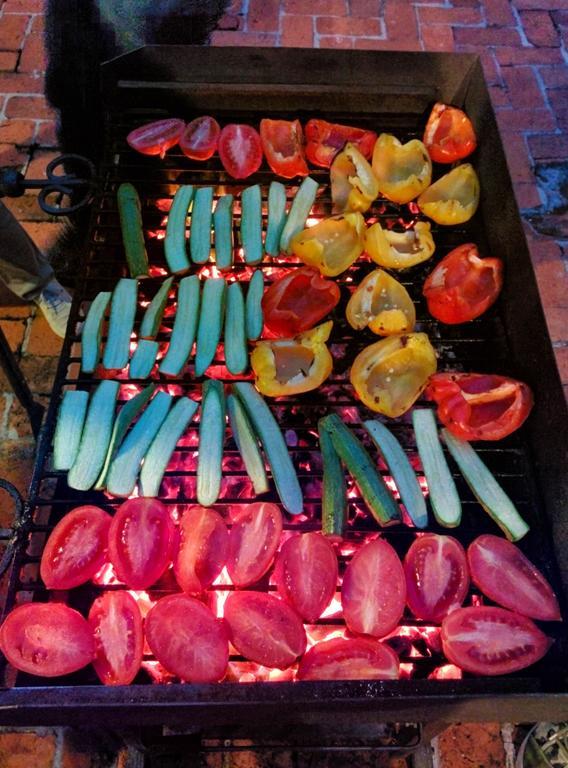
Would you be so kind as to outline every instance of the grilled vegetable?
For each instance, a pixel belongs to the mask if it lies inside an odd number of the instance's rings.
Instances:
[[[291,241],[304,227],[311,209],[314,203],[317,191],[319,185],[315,180],[308,176],[302,182],[294,198],[284,226],[282,232],[280,240],[280,251],[289,253]]]
[[[134,186],[129,183],[124,183],[119,186],[117,194],[117,201],[123,242],[127,261],[131,277],[134,278],[148,275],[148,259],[144,239],[140,199]]]
[[[389,134],[380,134],[373,151],[372,168],[377,179],[380,193],[389,199],[400,204],[408,203],[415,198],[430,185],[432,174],[432,162],[424,144],[420,141],[415,139],[403,144],[395,137]]]
[[[245,262],[252,265],[260,263],[263,257],[262,230],[261,190],[259,185],[255,185],[244,189],[241,195],[241,240]]]
[[[348,519],[347,491],[344,473],[339,456],[334,448],[333,443],[322,418],[318,422],[319,443],[323,462],[322,510],[322,534],[335,539],[342,539],[344,534]]]
[[[210,506],[216,502],[219,494],[222,476],[222,461],[226,420],[224,391],[222,382],[215,380],[208,380],[203,386],[202,392],[203,396],[200,417],[197,477],[197,497],[198,503],[204,506]]]
[[[371,204],[379,195],[379,185],[371,166],[354,143],[347,143],[342,151],[335,156],[330,168],[331,189],[334,212],[341,213],[347,211],[354,211],[365,212],[370,208]]]
[[[383,270],[376,269],[365,277],[350,297],[346,310],[346,317],[349,324],[356,329],[361,329],[367,327],[374,333],[383,336],[413,331],[416,317],[413,302],[404,286]]]
[[[94,299],[89,308],[83,327],[81,337],[81,352],[82,360],[81,369],[83,372],[90,373],[94,372],[99,361],[103,319],[111,298],[111,292],[100,292]]]
[[[146,339],[140,339],[135,350],[130,362],[129,369],[129,377],[132,379],[146,379],[150,374],[155,363],[159,348],[158,342]]]
[[[304,156],[303,143],[303,133],[300,121],[263,119],[260,123],[260,135],[264,154],[269,165],[276,175],[290,179],[296,176],[307,176],[309,172]]]
[[[467,163],[458,166],[440,178],[421,194],[417,201],[420,211],[439,224],[446,225],[453,225],[463,223],[472,218],[476,211],[479,203],[480,191],[479,180],[472,165]]]
[[[263,316],[262,301],[264,290],[264,278],[262,270],[255,270],[250,279],[246,296],[245,310],[246,328],[246,335],[249,340],[254,340],[258,339],[262,332],[263,324]]]
[[[437,102],[433,107],[425,128],[423,140],[432,160],[439,163],[453,163],[469,155],[475,150],[477,142],[473,125],[465,113],[460,109]]]
[[[170,277],[163,282],[158,291],[146,309],[140,327],[139,338],[144,339],[155,339],[159,331],[160,326],[170,290],[172,286],[174,278]]]
[[[319,270],[322,275],[334,277],[338,275],[350,267],[363,251],[364,245],[365,222],[361,213],[349,213],[323,219],[313,226],[299,232],[293,237],[289,247],[290,251],[300,258],[302,262]]]
[[[213,215],[214,227],[215,262],[218,269],[222,271],[231,269],[233,262],[233,195],[224,195],[218,201]]]
[[[58,470],[68,470],[74,463],[79,447],[86,414],[89,397],[89,392],[78,390],[66,390],[59,408],[53,444],[53,469]]]
[[[365,235],[365,250],[376,264],[389,269],[400,270],[414,266],[428,259],[434,254],[435,246],[431,233],[431,228],[429,222],[417,222],[414,227],[401,232],[383,229],[378,221],[369,227]]]
[[[231,373],[236,375],[244,372],[248,366],[248,354],[245,323],[245,305],[240,282],[231,282],[227,288],[227,299],[224,336],[225,358],[227,368]]]
[[[234,439],[248,474],[253,484],[254,490],[257,495],[268,491],[269,487],[266,475],[264,460],[260,451],[257,438],[252,428],[243,406],[235,395],[229,394],[227,398],[227,407],[230,424]]]
[[[137,303],[137,281],[133,279],[122,278],[118,282],[113,292],[111,306],[108,335],[103,355],[103,368],[113,371],[121,370],[127,365],[130,354],[130,340],[133,329]]]
[[[164,246],[165,257],[171,272],[177,274],[188,272],[190,265],[187,253],[186,236],[186,227],[189,210],[194,194],[194,188],[190,185],[183,185],[178,187],[173,200],[168,216]],[[192,231],[193,229],[193,215],[192,217]]]
[[[191,215],[190,244],[190,249],[191,259],[194,264],[204,264],[209,260],[211,249],[212,205],[213,199],[213,188],[209,187],[203,187],[196,190],[194,196]]]
[[[279,182],[274,181],[270,184],[268,196],[268,219],[265,243],[265,252],[272,256],[277,256],[280,252],[280,243],[282,234],[286,221],[286,189],[284,185]]]
[[[160,373],[167,376],[177,376],[182,370],[190,356],[196,333],[200,301],[200,281],[196,275],[183,277],[178,287],[176,314],[168,348],[159,368]]]
[[[224,278],[208,278],[205,282],[203,289],[197,336],[195,363],[195,376],[201,376],[213,361],[221,337],[225,308],[226,283]]]

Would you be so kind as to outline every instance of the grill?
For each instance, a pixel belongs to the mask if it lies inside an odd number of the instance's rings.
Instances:
[[[154,295],[158,277],[165,272],[162,240],[169,201],[180,183],[215,187],[216,195],[243,189],[226,175],[217,158],[198,164],[172,149],[163,161],[134,154],[126,145],[125,136],[134,127],[161,117],[212,114],[221,122],[258,123],[262,116],[307,119],[312,116],[393,133],[403,140],[421,136],[429,108],[436,99],[464,107],[478,131],[479,148],[474,158],[482,186],[480,210],[463,228],[433,228],[437,260],[461,242],[475,241],[483,253],[502,256],[507,268],[501,301],[481,318],[465,326],[443,327],[428,316],[420,290],[432,263],[413,268],[401,277],[417,306],[418,329],[427,332],[439,355],[439,369],[501,373],[527,381],[535,393],[536,408],[525,427],[504,441],[478,449],[532,528],[520,546],[553,584],[566,616],[565,590],[568,584],[568,460],[566,454],[568,415],[498,132],[478,58],[467,55],[202,48],[162,46],[144,48],[103,66],[106,107],[105,152],[90,223],[88,257],[77,283],[72,320],[81,320],[98,290],[109,290],[126,271],[116,206],[116,189],[122,181],[132,181],[141,195],[149,256],[155,276],[141,283],[142,301]],[[382,720],[408,722],[503,719],[556,721],[568,717],[568,637],[562,624],[544,626],[556,643],[542,661],[525,671],[502,678],[433,679],[445,662],[436,647],[433,629],[405,613],[398,636],[390,641],[401,656],[403,679],[396,681],[292,682],[292,673],[266,670],[233,656],[227,681],[214,685],[150,684],[160,674],[150,656],[133,686],[103,688],[90,667],[67,678],[42,681],[6,668],[0,696],[0,724],[168,725],[215,732],[288,734],[291,727],[307,727],[317,736],[324,732],[358,734]],[[317,419],[334,409],[366,441],[359,423],[370,414],[353,396],[347,377],[354,354],[376,339],[370,332],[354,333],[343,318],[350,287],[370,271],[370,263],[361,260],[339,278],[343,298],[333,315],[334,373],[319,391],[270,402],[286,437],[304,491],[305,515],[286,521],[285,531],[318,530],[321,507],[321,463],[317,441]],[[94,388],[96,381],[81,374],[79,337],[68,331],[49,409],[40,437],[36,463],[9,578],[6,609],[24,599],[49,599],[37,573],[42,546],[53,525],[72,507],[89,502],[113,511],[121,503],[98,492],[78,493],[68,488],[64,474],[51,470],[51,439],[63,387]],[[179,511],[195,501],[197,427],[192,423],[175,451],[159,498]],[[231,437],[225,443],[223,488],[217,508],[222,512],[252,499],[252,490]],[[464,512],[461,526],[452,532],[466,547],[478,534],[497,531],[456,472]],[[355,488],[350,489],[350,527],[339,570],[344,569],[347,555],[377,529]],[[411,226],[417,209],[378,201],[369,216],[387,226]],[[69,604],[85,612],[100,589],[117,588],[101,580],[74,590],[68,596]],[[409,415],[388,423],[420,470]],[[332,212],[327,170],[310,172],[322,186],[311,216],[315,220]],[[161,383],[170,393],[199,395],[201,382],[192,380],[191,367],[184,377]],[[395,526],[384,534],[403,557],[415,535],[411,527]],[[313,639],[323,639],[342,625],[333,611],[307,630]],[[267,283],[295,264],[286,259],[268,259],[262,264]],[[245,182],[262,184],[264,196],[273,174],[263,169]],[[208,375],[228,380],[221,351]],[[174,308],[169,305],[158,341],[167,342]],[[148,593],[152,601],[175,588],[166,579]],[[120,395],[123,401],[141,388],[125,377]],[[237,256],[236,276],[247,279],[247,268]],[[212,592],[221,597],[232,587],[217,583]],[[431,516],[430,531],[444,533]],[[472,590],[465,604],[480,600]],[[290,198],[295,192],[294,181],[286,186]],[[267,576],[261,587],[273,589]]]

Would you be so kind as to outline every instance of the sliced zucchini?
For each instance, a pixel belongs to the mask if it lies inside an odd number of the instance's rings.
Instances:
[[[183,369],[190,355],[195,340],[200,303],[200,280],[195,274],[181,279],[178,288],[176,314],[168,348],[159,368],[160,373],[166,376],[178,376]]]
[[[268,200],[268,217],[267,230],[265,244],[265,251],[272,256],[277,256],[280,252],[280,243],[283,229],[286,222],[286,189],[284,185],[276,181],[272,181],[269,187]]]
[[[127,262],[131,277],[135,278],[148,275],[148,258],[145,245],[140,199],[137,191],[131,183],[123,183],[118,187],[117,200],[122,238]]]
[[[348,520],[347,490],[344,473],[339,456],[334,447],[329,433],[320,419],[318,425],[319,442],[323,463],[322,508],[322,534],[338,540],[343,538]]]
[[[254,265],[260,263],[263,258],[262,231],[262,223],[261,190],[259,185],[255,185],[244,189],[241,195],[241,241],[245,262],[250,265]]]
[[[135,318],[137,303],[137,283],[136,279],[120,278],[114,290],[112,296],[108,335],[103,355],[103,367],[108,370],[116,371],[121,370],[127,365],[130,355],[130,344]]]
[[[156,360],[159,349],[159,345],[156,341],[145,339],[140,339],[135,350],[130,362],[129,369],[129,377],[132,379],[145,379],[150,375]]]
[[[304,228],[310,211],[314,203],[317,191],[319,185],[315,180],[308,176],[302,182],[294,198],[285,224],[282,231],[280,242],[280,251],[287,252],[290,242],[294,236]]]
[[[222,461],[226,421],[224,388],[222,382],[215,380],[208,380],[203,386],[202,391],[203,395],[200,418],[197,476],[197,497],[198,503],[204,506],[210,506],[217,501],[219,495],[222,477]]]
[[[233,195],[228,194],[221,197],[218,201],[213,215],[214,227],[214,237],[215,259],[216,265],[219,270],[223,271],[231,269],[233,262]]]
[[[58,470],[66,470],[70,469],[76,458],[79,447],[86,414],[89,397],[89,393],[81,390],[66,390],[59,408],[53,443],[53,469]]]
[[[263,319],[262,300],[264,289],[264,279],[262,270],[255,270],[250,279],[247,292],[245,312],[246,318],[246,332],[248,340],[255,340],[259,338],[262,332],[263,324]]]
[[[195,375],[201,377],[214,359],[221,336],[225,310],[226,281],[223,277],[206,279],[203,288],[197,335],[195,363]]]
[[[164,243],[164,252],[170,271],[175,274],[183,273],[189,270],[190,262],[187,254],[186,229],[189,208],[193,199],[194,189],[192,185],[182,185],[177,189],[169,212]]]
[[[83,372],[90,373],[94,372],[99,362],[103,320],[112,295],[111,292],[100,292],[94,299],[89,308],[83,327],[81,337],[81,354],[82,360],[81,369]]]
[[[256,495],[267,492],[269,488],[264,462],[257,439],[245,411],[238,398],[230,393],[227,397],[227,407],[232,434],[248,474],[253,484],[254,490]]]
[[[175,278],[169,276],[162,284],[145,311],[140,327],[139,337],[143,339],[155,339],[158,334],[171,287]]]
[[[190,249],[191,259],[194,264],[204,264],[209,260],[211,249],[212,210],[213,196],[213,188],[209,187],[204,187],[196,189],[194,197],[191,216],[190,243]]]
[[[224,337],[224,345],[226,366],[230,373],[237,375],[243,373],[248,366],[248,352],[245,328],[245,305],[240,282],[233,282],[228,285],[226,295],[227,295]]]

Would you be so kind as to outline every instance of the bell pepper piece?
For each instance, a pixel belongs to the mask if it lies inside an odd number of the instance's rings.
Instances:
[[[420,209],[424,214],[439,224],[446,225],[462,224],[472,218],[478,208],[480,193],[480,187],[477,175],[471,164],[466,163],[458,166],[440,178],[420,195],[417,202]]]
[[[292,239],[291,250],[302,262],[319,270],[321,274],[328,276],[336,276],[348,269],[360,255],[363,251],[363,245],[365,229],[365,222],[360,212],[339,215],[321,220],[319,223],[300,232]]]
[[[344,149],[335,156],[330,169],[331,190],[334,212],[340,213],[348,211],[358,211],[363,213],[369,209],[372,202],[379,196],[379,184],[371,166],[355,145],[347,143]]]
[[[348,323],[355,329],[360,330],[368,326],[372,332],[382,336],[409,332],[413,329],[416,317],[414,304],[404,286],[383,270],[377,269],[367,275],[352,295],[347,305],[346,316]]]
[[[366,159],[370,159],[377,136],[376,132],[355,127],[332,123],[318,119],[310,119],[305,127],[306,147],[306,158],[315,165],[323,167],[330,167],[332,161],[335,156],[344,146],[348,142],[354,143]]]
[[[432,109],[425,130],[423,140],[432,160],[439,163],[452,163],[464,158],[475,150],[477,142],[472,123],[464,112],[460,109],[437,102]]]
[[[430,223],[424,222],[417,222],[414,227],[401,233],[383,229],[378,221],[367,230],[365,238],[365,250],[374,262],[387,269],[401,270],[414,266],[428,259],[434,254],[435,246],[431,233]]]
[[[420,141],[415,139],[403,144],[395,137],[389,134],[381,134],[376,142],[373,153],[372,168],[377,179],[380,193],[389,199],[400,204],[408,203],[419,195],[430,185],[432,174],[432,162],[424,144]]]

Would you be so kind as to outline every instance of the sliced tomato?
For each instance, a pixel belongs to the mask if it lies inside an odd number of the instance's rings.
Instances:
[[[475,150],[477,143],[475,132],[472,123],[465,113],[460,109],[436,102],[430,115],[425,129],[423,141],[433,161],[440,163],[452,163],[466,157]]]
[[[458,609],[445,618],[442,624],[441,635],[443,651],[449,661],[459,667],[475,674],[492,676],[511,673],[525,668],[533,664],[544,656],[551,644],[551,640],[527,617],[501,608],[491,607],[470,607]]]
[[[156,499],[144,498],[134,498],[126,501],[118,509],[112,521],[109,532],[109,557],[119,579],[132,589],[146,589],[157,581],[164,572],[172,559],[172,552],[176,534],[175,527],[167,508]]]
[[[228,533],[227,528],[221,516],[213,510],[199,506],[194,506],[185,511],[180,521],[180,540],[179,549],[174,562],[174,570],[177,581],[184,592],[197,594],[202,592],[209,587],[221,572],[226,563],[228,551]]]
[[[95,643],[92,630],[87,621],[76,611],[63,604],[57,603],[26,603],[13,609],[0,628],[0,648],[10,664],[18,670],[37,676],[54,677],[69,674],[78,670],[90,663],[95,656]]]
[[[406,579],[407,603],[411,611],[417,618],[438,623],[449,613],[462,605],[469,587],[469,575],[466,554],[461,544],[453,537],[434,534],[421,534],[414,541],[408,551],[404,561],[404,568]]]
[[[183,594],[174,594],[163,598],[156,603],[147,615],[145,623],[146,638],[149,646],[158,661],[171,673],[185,681],[197,683],[208,683],[220,681],[224,677],[227,667],[229,655],[227,630],[223,622],[217,619],[208,607],[198,600]]]
[[[348,142],[355,145],[367,160],[371,157],[377,136],[375,132],[354,127],[331,123],[323,120],[312,119],[305,125],[306,147],[305,151],[308,160],[315,165],[329,168],[334,157]]]
[[[476,244],[468,243],[457,247],[442,259],[425,281],[423,293],[426,298],[429,312],[437,319],[447,324],[459,324],[475,319],[485,312],[497,299],[503,284],[503,262],[497,258],[480,258]]]
[[[279,544],[282,531],[282,517],[279,507],[272,503],[258,502],[249,505],[238,512],[234,519],[229,535],[227,566],[228,573],[235,586],[245,587],[255,583],[267,572],[272,563]]]
[[[176,145],[179,141],[185,129],[185,122],[180,119],[171,118],[146,124],[130,132],[126,138],[127,142],[131,148],[145,155],[159,155],[163,158],[167,150]]]
[[[218,150],[224,168],[230,176],[236,179],[246,178],[258,170],[262,162],[262,144],[258,132],[251,126],[244,124],[229,124],[222,129],[219,137]]]
[[[478,440],[499,440],[509,435],[521,426],[529,415],[533,405],[533,395],[528,385],[507,377],[489,374],[448,373],[433,374],[426,390],[426,396],[437,403],[438,407],[437,415],[441,422],[457,437],[467,441]]]
[[[94,601],[89,612],[88,620],[94,634],[96,649],[96,654],[93,665],[101,682],[106,685],[126,685],[132,682],[139,670],[142,661],[144,640],[142,617],[137,602],[131,594],[125,591],[110,591],[104,593]]]
[[[210,158],[217,150],[219,138],[221,130],[219,124],[213,117],[207,116],[203,116],[193,120],[187,124],[179,141],[180,148],[187,157],[198,160],[205,160]]]
[[[399,675],[399,662],[397,654],[389,647],[375,640],[360,637],[347,639],[343,638],[336,638],[318,643],[308,650],[302,658],[298,669],[297,678],[301,680],[376,680],[397,679]]]
[[[290,271],[270,285],[262,297],[262,306],[265,326],[272,335],[279,337],[290,338],[312,328],[338,304],[340,297],[340,290],[336,283],[321,276],[318,270],[311,267],[302,267]]]
[[[337,556],[331,542],[319,533],[311,532],[290,537],[282,546],[277,558],[274,576],[278,591],[305,621],[312,622],[320,617],[335,594],[337,584],[338,570]]]
[[[346,569],[343,579],[341,597],[344,616],[348,628],[353,632],[383,637],[391,632],[397,625],[403,613],[406,599],[406,588],[404,571],[397,553],[385,539],[379,537],[363,545],[355,554]]]
[[[303,132],[299,120],[290,121],[282,120],[263,119],[260,123],[260,134],[265,157],[269,165],[275,174],[289,179],[298,176],[306,176],[309,172],[304,156],[303,145]]]
[[[270,594],[258,592],[233,592],[225,602],[224,615],[229,627],[230,640],[238,652],[251,661],[273,668],[286,669],[305,651],[307,639],[303,624],[293,609],[281,600]]]
[[[531,618],[546,621],[556,621],[562,619],[556,596],[548,582],[542,574],[516,545],[500,537],[488,534],[480,536],[471,543],[467,552],[467,557],[473,582],[490,599],[506,608]]]
[[[108,533],[112,519],[110,515],[98,507],[90,505],[85,505],[74,509],[63,517],[51,532],[42,554],[40,569],[40,575],[47,588],[59,590],[70,589],[85,583],[91,579],[102,566],[106,558],[108,542]]]

